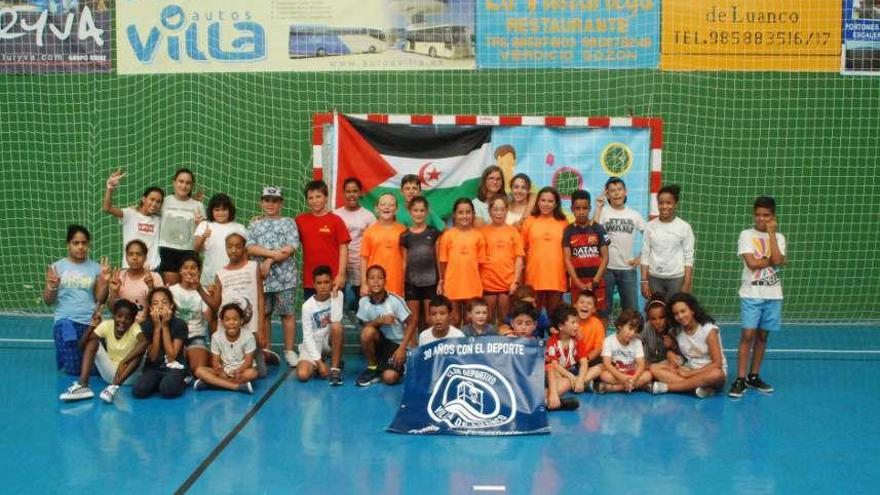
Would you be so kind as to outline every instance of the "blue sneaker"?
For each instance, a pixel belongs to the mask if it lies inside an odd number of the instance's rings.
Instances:
[[[380,378],[379,377],[379,372],[378,368],[365,368],[358,376],[356,380],[356,385],[362,387],[366,387],[378,382]]]

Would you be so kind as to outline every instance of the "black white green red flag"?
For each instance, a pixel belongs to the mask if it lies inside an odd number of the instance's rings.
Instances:
[[[400,200],[400,182],[404,175],[413,174],[419,177],[424,195],[428,198],[432,211],[444,218],[448,216],[455,200],[461,197],[475,198],[481,173],[491,161],[492,126],[413,125],[379,123],[338,115],[336,125],[336,148],[333,178],[335,185],[334,191],[342,191],[344,179],[356,176],[364,185],[365,199],[361,202],[371,209],[378,196],[387,192],[394,192]],[[335,196],[335,207],[341,206],[344,199],[338,192]]]

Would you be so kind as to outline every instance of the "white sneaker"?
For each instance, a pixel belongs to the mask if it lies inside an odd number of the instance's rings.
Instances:
[[[715,394],[715,390],[710,387],[697,387],[695,390],[695,395],[700,398],[703,399],[711,397]]]
[[[667,384],[657,381],[653,381],[650,387],[650,390],[653,395],[663,394],[668,392],[668,388]]]
[[[240,391],[244,393],[252,395],[254,392],[252,385],[249,381],[245,383],[239,385],[239,391]]]
[[[166,362],[165,364],[166,368],[170,369],[181,370],[185,369],[184,365],[177,361],[168,361],[166,356]]]
[[[95,393],[87,386],[83,386],[75,381],[66,391],[59,396],[60,400],[69,402],[93,398]]]
[[[200,379],[196,379],[193,383],[192,387],[193,387],[194,392],[195,391],[203,390],[207,388],[207,384]]]
[[[285,350],[284,355],[289,367],[293,368],[296,367],[299,360],[298,354],[293,350]]]
[[[110,384],[100,393],[99,398],[107,404],[111,404],[113,402],[118,391],[119,386]]]

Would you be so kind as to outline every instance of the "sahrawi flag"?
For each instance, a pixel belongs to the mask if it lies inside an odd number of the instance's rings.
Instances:
[[[410,173],[420,178],[423,193],[428,199],[432,211],[445,219],[451,212],[454,201],[460,197],[475,198],[481,173],[487,164],[491,163],[491,126],[426,125],[384,124],[338,115],[336,128],[335,193],[335,206],[342,206],[344,199],[342,194],[344,179],[356,176],[362,183],[366,194],[363,203],[371,209],[378,197],[385,192],[393,192],[399,197],[401,178]]]

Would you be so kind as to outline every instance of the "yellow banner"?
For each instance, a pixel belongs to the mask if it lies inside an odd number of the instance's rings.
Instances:
[[[785,71],[838,71],[840,66],[841,34],[841,0],[714,0],[707,2],[696,2],[692,0],[664,0],[662,5],[661,68],[665,70],[762,70]]]

